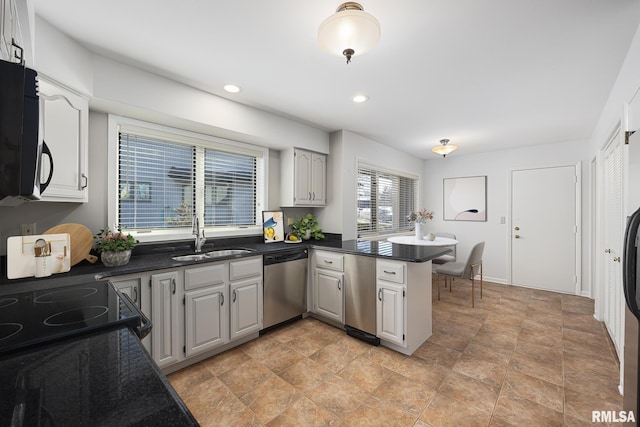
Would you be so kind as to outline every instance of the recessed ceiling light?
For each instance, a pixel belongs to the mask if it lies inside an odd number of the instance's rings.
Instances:
[[[224,87],[225,91],[229,92],[230,93],[237,93],[241,90],[239,86],[232,84],[226,84]]]
[[[369,98],[368,96],[364,95],[357,95],[353,97],[353,102],[357,103],[361,103],[366,102]]]

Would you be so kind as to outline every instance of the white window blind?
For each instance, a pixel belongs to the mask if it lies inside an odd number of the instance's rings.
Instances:
[[[191,228],[194,213],[198,215],[201,225],[207,227],[238,227],[256,225],[263,191],[263,158],[257,151],[253,152],[245,147],[206,142],[174,135],[166,135],[154,130],[148,131],[133,128],[120,130],[118,153],[118,221],[121,226],[134,231],[149,231],[166,229]]]
[[[406,219],[410,212],[416,209],[418,190],[418,177],[404,175],[398,172],[391,171],[365,163],[359,162],[358,167],[357,190],[357,230],[359,236],[383,234],[408,231],[413,225]]]

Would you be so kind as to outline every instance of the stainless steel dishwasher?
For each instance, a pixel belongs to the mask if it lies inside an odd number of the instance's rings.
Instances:
[[[344,287],[345,329],[348,335],[355,337],[375,345],[379,345],[380,341],[376,334],[376,259],[372,257],[345,254],[344,259],[345,283]]]
[[[264,311],[263,330],[298,317],[307,312],[306,294],[307,284],[307,275],[308,253],[307,249],[298,248],[274,254],[267,254],[263,255],[264,275]]]

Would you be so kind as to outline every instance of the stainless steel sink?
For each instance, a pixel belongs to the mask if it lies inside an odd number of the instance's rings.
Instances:
[[[199,261],[209,259],[209,257],[205,254],[189,254],[191,255],[187,255],[172,257],[173,260],[178,261]]]
[[[252,250],[246,249],[228,249],[226,250],[216,250],[209,252],[208,251],[205,255],[208,257],[212,258],[216,257],[220,257],[236,255],[247,254],[252,252]]]
[[[247,254],[253,252],[253,250],[247,249],[225,249],[221,250],[216,250],[205,253],[191,254],[179,256],[172,257],[173,260],[178,261],[198,261],[209,260],[215,258],[237,255]]]

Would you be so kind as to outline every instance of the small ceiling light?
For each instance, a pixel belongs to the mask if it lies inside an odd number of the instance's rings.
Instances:
[[[345,56],[347,60],[347,64],[351,62],[351,58],[356,54],[361,55],[372,49],[376,44],[380,37],[380,23],[373,15],[366,13],[361,5],[355,2],[345,2],[336,9],[336,13],[325,19],[321,24],[318,30],[318,40],[322,48],[332,54]]]
[[[357,95],[353,97],[353,102],[357,103],[361,103],[366,102],[369,98],[368,96],[364,95]]]
[[[443,139],[439,141],[441,145],[433,148],[432,151],[437,154],[441,155],[444,157],[454,151],[457,150],[457,146],[453,145],[448,145],[449,141],[449,139]]]
[[[241,90],[239,86],[232,84],[227,84],[224,86],[224,90],[230,93],[237,93]]]

